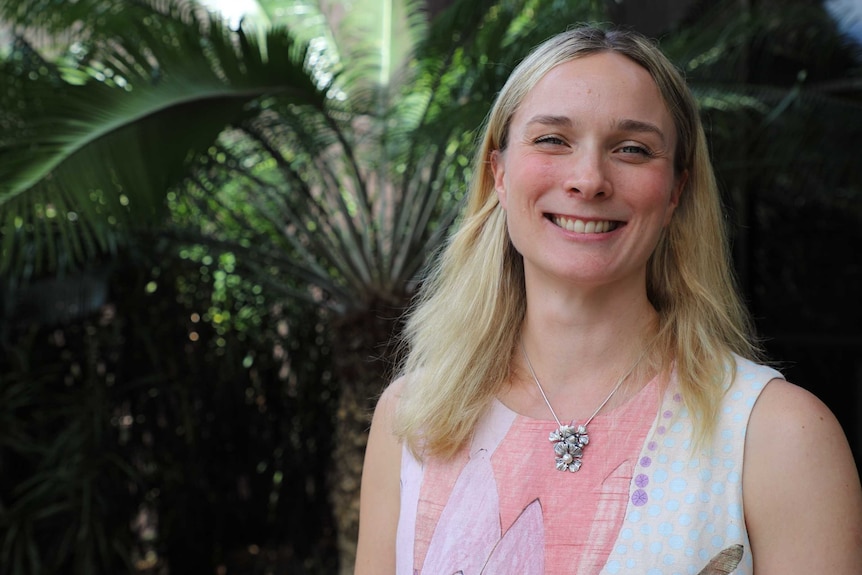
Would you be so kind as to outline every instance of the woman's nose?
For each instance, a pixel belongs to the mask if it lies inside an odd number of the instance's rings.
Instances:
[[[571,193],[580,195],[584,199],[590,199],[609,196],[613,191],[607,177],[604,155],[598,150],[585,148],[575,149],[567,174],[566,189]]]

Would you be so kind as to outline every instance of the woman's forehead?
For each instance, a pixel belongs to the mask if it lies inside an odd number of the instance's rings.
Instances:
[[[510,121],[522,124],[541,121],[546,118],[556,118],[558,122],[575,122],[588,120],[597,115],[616,118],[620,121],[639,121],[662,126],[663,130],[673,131],[673,121],[665,101],[649,71],[642,66],[626,56],[612,52],[601,52],[569,60],[553,67],[530,88],[514,111]]]

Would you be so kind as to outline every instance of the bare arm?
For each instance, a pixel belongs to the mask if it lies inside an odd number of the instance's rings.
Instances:
[[[782,380],[774,380],[767,385],[753,410],[746,439],[743,480],[745,518],[751,541],[755,575],[788,575],[803,574],[862,575],[862,490],[854,461],[842,429],[834,416],[822,402],[805,390]]]
[[[359,534],[355,575],[391,575],[395,573],[395,540],[400,507],[400,466],[402,445],[393,434],[393,418],[401,384],[397,382],[383,393],[375,410],[366,451],[362,477]]]

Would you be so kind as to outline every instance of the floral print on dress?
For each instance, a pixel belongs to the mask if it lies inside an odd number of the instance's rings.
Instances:
[[[447,574],[458,575],[487,575],[507,573],[516,573],[520,575],[544,575],[544,528],[541,504],[536,500],[528,506],[507,531],[502,533],[498,495],[493,470],[487,452],[482,450],[469,460],[458,479],[434,532],[421,573],[429,575]]]

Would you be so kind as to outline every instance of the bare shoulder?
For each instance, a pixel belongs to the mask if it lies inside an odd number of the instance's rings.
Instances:
[[[391,454],[391,449],[397,448],[400,453],[400,443],[394,433],[396,413],[405,385],[405,381],[403,377],[394,381],[386,387],[378,400],[374,410],[369,436],[369,449],[371,443],[378,444],[374,446],[385,448],[387,454]],[[367,447],[366,458],[370,457],[375,458],[378,454],[373,451],[369,453]]]
[[[824,403],[807,390],[777,378],[767,385],[754,407],[747,431],[743,478],[745,517],[751,541],[757,575],[807,573],[862,574],[862,491],[856,466],[844,433],[837,419]]]
[[[378,401],[375,410],[375,418],[379,419],[384,418],[390,422],[394,421],[394,414],[403,391],[405,383],[405,377],[400,377],[386,387]]]
[[[810,468],[818,464],[839,463],[852,469],[852,479],[857,480],[855,466],[844,431],[830,409],[817,397],[803,388],[781,379],[774,379],[766,386],[756,403],[751,416],[746,443],[747,455],[756,455],[758,460],[768,456],[773,465],[784,465],[790,467]]]
[[[401,379],[394,382],[384,391],[377,403],[371,425],[363,469],[360,500],[360,521],[355,574],[381,575],[395,572],[395,542],[400,504],[400,485],[401,443],[394,433],[395,414],[405,381]]]

